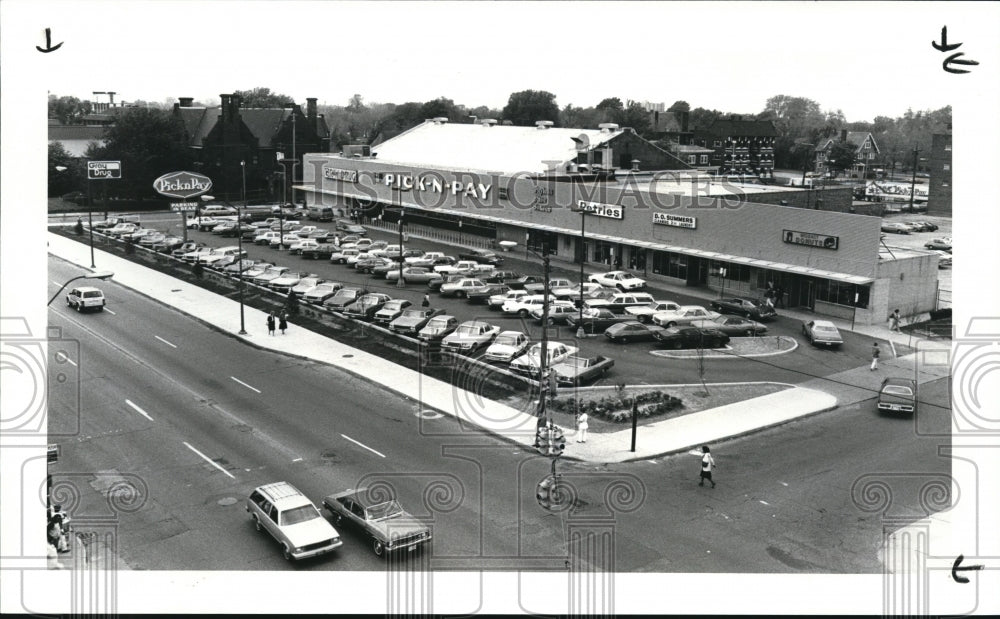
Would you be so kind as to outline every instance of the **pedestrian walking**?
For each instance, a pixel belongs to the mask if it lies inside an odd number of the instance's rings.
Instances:
[[[715,467],[714,459],[711,454],[710,449],[707,445],[702,447],[702,453],[700,479],[699,486],[703,486],[705,481],[708,480],[714,489],[716,485],[712,477],[712,473]]]
[[[288,326],[287,319],[287,312],[282,312],[279,319],[279,328],[284,336],[286,330]]]
[[[589,429],[588,416],[585,412],[581,411],[577,416],[577,433],[576,442],[586,442],[587,438],[587,430]]]
[[[890,316],[890,331],[900,332],[900,322],[901,318],[900,311],[897,307]]]
[[[785,308],[783,299],[785,292],[783,288],[779,286],[775,286],[775,291],[776,303],[778,307]]]
[[[871,371],[874,371],[878,369],[878,362],[880,354],[880,350],[877,342],[874,342],[872,350],[872,360],[870,368]]]
[[[275,333],[275,317],[273,311],[268,315],[266,323],[267,323],[268,334],[273,336]]]
[[[430,306],[430,300],[429,293],[425,293],[421,305],[426,308]]]

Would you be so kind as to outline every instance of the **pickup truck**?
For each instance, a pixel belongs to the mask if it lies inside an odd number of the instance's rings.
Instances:
[[[614,360],[603,356],[583,357],[571,356],[550,368],[558,385],[577,386],[606,375],[609,370],[614,366]]]

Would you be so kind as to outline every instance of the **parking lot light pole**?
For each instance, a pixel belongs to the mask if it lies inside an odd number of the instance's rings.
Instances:
[[[587,213],[592,211],[585,207],[581,207],[579,211],[581,215],[581,224],[580,243],[581,247],[580,262],[580,288],[579,301],[580,305],[579,312],[579,319],[580,327],[583,327],[584,291],[585,272],[584,269],[587,257],[585,239],[585,220]]]
[[[244,309],[244,283],[243,272],[239,271],[239,287],[240,319],[240,335],[246,335]],[[241,268],[242,262],[244,260],[242,246],[242,233],[241,226],[243,214],[243,210],[238,208],[237,223],[238,249],[238,260]],[[242,185],[242,200],[243,208],[246,209],[245,161],[241,159]]]
[[[47,306],[51,304],[68,285],[74,281],[82,279],[97,279],[104,280],[113,277],[114,273],[111,271],[99,271],[74,277],[65,282],[50,300],[48,301]]]
[[[403,238],[404,212],[401,202],[398,220],[398,234],[399,256],[398,279],[397,277],[396,288],[405,288],[405,282],[403,276],[404,259]]]

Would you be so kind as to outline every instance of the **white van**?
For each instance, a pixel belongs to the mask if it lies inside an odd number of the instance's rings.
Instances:
[[[98,311],[103,311],[105,304],[105,298],[101,290],[93,287],[78,287],[73,289],[66,295],[66,301],[68,306],[75,309],[79,312],[89,309],[95,309]]]

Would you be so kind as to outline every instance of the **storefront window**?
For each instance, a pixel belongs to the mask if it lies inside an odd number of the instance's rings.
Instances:
[[[816,300],[829,303],[850,307],[855,307],[854,296],[856,292],[858,296],[857,308],[867,308],[869,301],[869,287],[829,280],[818,280],[816,287]]]
[[[686,280],[688,276],[689,257],[685,255],[671,252],[653,251],[653,273]]]
[[[558,250],[558,234],[545,231],[529,230],[526,245],[528,249],[541,253],[546,245],[549,254],[556,254]]]

